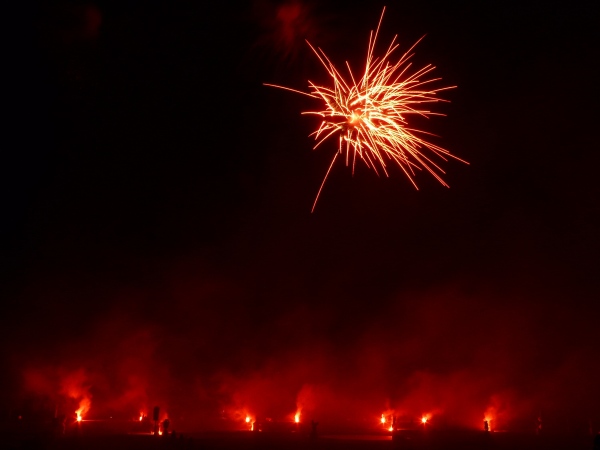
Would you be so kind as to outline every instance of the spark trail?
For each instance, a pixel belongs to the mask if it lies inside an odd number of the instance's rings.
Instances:
[[[445,101],[437,96],[439,92],[456,87],[430,88],[431,84],[440,80],[440,78],[426,78],[436,67],[428,65],[418,70],[411,71],[411,53],[422,37],[393,64],[390,59],[399,46],[396,35],[382,57],[374,57],[375,45],[385,11],[384,7],[376,30],[370,33],[364,72],[361,78],[356,79],[347,61],[348,77],[344,78],[324,52],[307,42],[327,71],[332,81],[332,86],[319,86],[308,80],[310,91],[306,92],[282,86],[265,83],[265,85],[287,90],[321,100],[325,107],[318,111],[306,111],[301,114],[316,115],[323,119],[317,130],[310,134],[316,139],[315,149],[332,136],[338,136],[338,148],[323,179],[312,207],[313,211],[334,163],[340,155],[345,156],[346,167],[351,164],[353,173],[358,158],[378,174],[383,173],[389,177],[387,165],[390,161],[399,166],[417,190],[415,179],[416,170],[426,170],[444,186],[449,187],[441,176],[446,173],[429,157],[435,155],[445,161],[450,157],[466,163],[445,149],[425,139],[433,134],[409,127],[407,117],[413,115],[428,117],[434,115],[444,115],[423,108],[426,104]]]

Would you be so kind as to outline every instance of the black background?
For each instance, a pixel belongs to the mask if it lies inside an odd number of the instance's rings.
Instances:
[[[416,174],[417,191],[396,166],[386,178],[358,163],[355,173],[338,160],[312,213],[311,206],[336,147],[335,138],[311,152],[318,119],[300,113],[322,107],[316,100],[262,85],[268,82],[307,91],[308,80],[328,84],[327,74],[305,42],[321,47],[343,73],[345,60],[360,74],[370,32],[377,25],[384,3],[250,1],[207,5],[201,2],[22,2],[7,17],[5,140],[2,151],[1,295],[3,299],[2,350],[9,369],[4,375],[4,405],[17,405],[27,392],[60,398],[60,378],[83,367],[98,417],[107,411],[135,410],[159,402],[182,418],[202,409],[204,421],[226,408],[276,415],[294,411],[298,393],[310,391],[313,410],[324,416],[346,407],[377,413],[387,407],[420,413],[425,409],[476,417],[492,401],[511,419],[527,418],[541,409],[587,421],[593,417],[600,375],[597,334],[599,249],[597,109],[599,69],[598,6],[593,2],[390,2],[384,15],[376,53],[380,54],[397,33],[401,53],[425,35],[414,51],[414,68],[434,63],[440,86],[457,86],[440,95],[451,102],[433,106],[445,116],[415,123],[438,136],[432,140],[467,162],[441,162],[449,190],[425,173]],[[42,387],[27,384],[33,371],[49,382]],[[294,23],[281,19],[295,6],[302,13]],[[124,372],[149,381],[133,383]],[[135,401],[123,393],[135,390]]]

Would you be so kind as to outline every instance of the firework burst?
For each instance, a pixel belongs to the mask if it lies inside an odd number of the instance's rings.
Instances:
[[[313,149],[315,149],[332,136],[338,136],[338,148],[324,177],[312,207],[313,211],[333,165],[341,154],[347,166],[352,165],[352,173],[357,160],[361,160],[378,174],[382,172],[388,177],[387,164],[391,162],[400,167],[416,189],[415,170],[425,170],[435,177],[443,186],[449,187],[441,177],[445,172],[429,157],[435,155],[445,161],[449,157],[465,162],[445,149],[424,139],[433,134],[409,127],[407,117],[414,115],[425,117],[442,114],[423,109],[426,104],[445,101],[437,96],[439,92],[456,87],[431,88],[431,84],[441,79],[427,77],[436,67],[428,65],[418,70],[411,70],[412,52],[419,40],[393,64],[390,59],[399,46],[395,37],[382,57],[374,57],[375,45],[385,10],[384,7],[376,30],[370,34],[364,73],[361,78],[356,78],[346,61],[349,77],[344,78],[323,51],[307,42],[327,71],[333,83],[329,87],[317,85],[309,81],[309,93],[290,88],[272,84],[265,85],[295,92],[324,101],[324,109],[317,111],[306,111],[301,114],[316,115],[322,118],[320,126],[312,134],[317,142]]]

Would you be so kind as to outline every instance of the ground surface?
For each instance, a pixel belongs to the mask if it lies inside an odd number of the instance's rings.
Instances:
[[[484,433],[442,433],[419,436],[400,437],[357,435],[326,435],[313,439],[303,436],[254,434],[250,433],[236,433],[185,435],[179,434],[176,438],[141,435],[73,436],[56,439],[50,439],[42,436],[16,437],[8,437],[8,448],[11,449],[88,450],[193,450],[197,449],[214,450],[255,450],[262,449],[273,450],[277,449],[294,450],[429,450],[532,450],[593,450],[593,439],[588,436],[542,436],[502,433],[485,434]]]

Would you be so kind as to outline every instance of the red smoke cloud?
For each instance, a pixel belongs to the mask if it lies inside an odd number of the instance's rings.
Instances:
[[[85,418],[91,407],[92,397],[90,390],[92,380],[88,376],[83,368],[68,370],[61,367],[55,368],[51,367],[37,368],[30,367],[23,371],[23,390],[28,395],[34,395],[46,403],[45,407],[56,414],[62,414],[70,418],[81,417]]]
[[[556,319],[539,320],[539,303],[522,304],[518,294],[493,292],[482,285],[457,285],[417,292],[402,292],[387,300],[351,313],[361,321],[348,320],[342,309],[295,303],[273,303],[273,310],[257,313],[243,290],[215,276],[210,283],[185,281],[176,276],[158,292],[121,293],[104,314],[87,320],[86,332],[66,343],[58,339],[30,360],[36,363],[22,367],[23,392],[44,395],[70,415],[80,408],[86,418],[117,416],[135,419],[158,404],[164,417],[169,417],[175,429],[248,429],[246,418],[292,421],[299,411],[302,422],[318,421],[320,429],[380,429],[381,413],[418,421],[424,414],[429,416],[428,426],[482,429],[484,418],[491,420],[492,429],[533,429],[536,418],[542,414],[544,424],[559,427],[564,416],[574,414],[584,422],[594,417],[593,398],[598,367],[592,358],[593,344],[581,345],[580,340],[588,334],[577,312],[553,307]],[[571,331],[567,342],[552,342],[552,331],[559,322]],[[153,298],[171,298],[167,314]],[[580,367],[588,368],[583,377]]]

